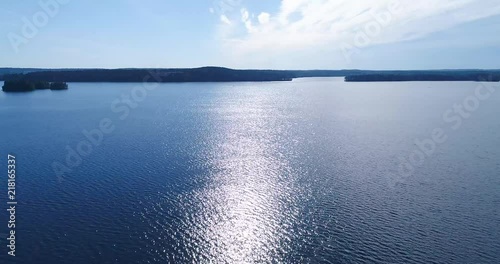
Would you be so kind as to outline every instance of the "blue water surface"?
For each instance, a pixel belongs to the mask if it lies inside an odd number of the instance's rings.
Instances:
[[[142,89],[141,84],[71,83],[69,91],[39,91],[28,93],[0,93],[0,174],[4,188],[1,203],[7,208],[7,153],[16,155],[16,257],[8,257],[7,239],[3,243],[0,258],[1,263],[253,263],[500,263],[500,91],[482,100],[466,118],[447,111],[474,95],[479,83],[467,82],[346,83],[337,78],[307,78],[290,82],[242,83],[163,84]],[[415,165],[420,149],[416,141],[429,142],[435,129],[441,129],[447,141],[438,144]],[[0,233],[6,238],[8,214],[5,210],[0,216]],[[111,132],[96,136],[102,122]],[[442,116],[447,113],[456,120],[451,122]],[[453,130],[459,116],[462,124]],[[94,135],[95,143],[88,139],[87,134]],[[73,156],[79,149],[84,155]]]

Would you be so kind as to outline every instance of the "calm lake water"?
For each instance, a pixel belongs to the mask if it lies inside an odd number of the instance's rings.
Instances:
[[[443,119],[443,114],[475,93],[477,82],[349,83],[337,78],[312,78],[276,83],[248,83],[162,84],[143,95],[133,88],[142,84],[71,83],[68,91],[41,91],[17,94],[0,93],[0,164],[3,208],[7,208],[7,153],[15,153],[17,160],[16,258],[7,257],[7,240],[3,240],[0,263],[175,263],[209,262],[218,263],[500,263],[500,92],[493,93],[464,118],[457,114],[447,113],[453,121]],[[426,142],[439,127],[446,142],[427,146],[432,153],[421,161],[415,140]],[[95,132],[101,121],[115,130],[104,135],[99,145],[90,145],[84,131]],[[54,161],[72,170],[59,178],[53,170]],[[0,215],[0,233],[7,234],[7,211]],[[65,161],[79,146],[85,155],[79,160]],[[401,164],[412,165],[413,174],[403,173]],[[121,98],[132,94],[141,97],[122,103]],[[461,126],[453,129],[461,119]]]

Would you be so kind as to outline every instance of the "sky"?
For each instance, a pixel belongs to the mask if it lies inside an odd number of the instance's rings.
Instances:
[[[500,1],[496,0],[187,0],[180,1],[162,0],[34,0],[16,1],[0,1],[0,67],[77,68],[162,68],[217,66],[244,69],[470,69],[475,68],[500,69]]]

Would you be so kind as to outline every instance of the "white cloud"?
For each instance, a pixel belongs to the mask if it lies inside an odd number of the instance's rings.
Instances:
[[[248,32],[251,33],[255,32],[255,28],[250,20],[249,20],[245,22],[245,26]]]
[[[247,9],[241,9],[241,18],[242,22],[245,22],[243,23],[247,22],[247,21],[249,18],[249,13]]]
[[[241,26],[247,29],[246,35],[242,35],[236,26],[233,31],[228,31],[222,38],[225,49],[241,56],[257,53],[289,53],[294,51],[311,50],[320,48],[341,49],[343,43],[354,45],[359,39],[359,33],[368,34],[370,42],[364,46],[370,46],[404,41],[418,38],[468,22],[500,14],[500,0],[402,0],[398,1],[387,0],[282,0],[279,11],[273,14],[263,12],[257,17],[258,23],[252,23],[248,9],[241,9]]]
[[[241,16],[241,20],[247,30],[248,33],[251,33],[255,31],[255,29],[252,22],[250,18],[250,14],[247,9],[244,8],[240,10]]]
[[[220,21],[224,23],[225,24],[226,24],[230,25],[231,23],[231,22],[227,16],[225,15],[221,15],[220,17]]]
[[[263,12],[258,16],[258,20],[260,24],[267,24],[269,22],[270,18],[270,14],[265,12]]]

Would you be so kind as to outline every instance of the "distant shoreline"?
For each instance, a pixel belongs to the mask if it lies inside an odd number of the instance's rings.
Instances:
[[[473,81],[496,82],[500,81],[500,70],[411,70],[389,71],[357,70],[240,70],[218,67],[201,67],[203,68],[153,69],[46,69],[0,68],[0,81],[60,82],[87,83],[105,82],[112,83],[138,83],[151,82],[162,83],[209,82],[254,82],[291,81],[298,78],[315,77],[344,77],[346,82],[397,82],[420,81]]]
[[[376,73],[362,74],[346,76],[345,79],[346,82],[404,82],[427,81],[464,81],[487,82],[496,82],[500,81],[500,71],[462,71],[458,72],[452,71],[441,71],[431,72],[433,71],[419,72],[409,71],[407,72],[402,72]]]

